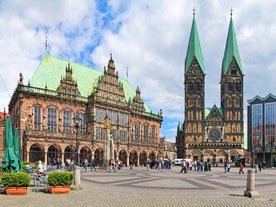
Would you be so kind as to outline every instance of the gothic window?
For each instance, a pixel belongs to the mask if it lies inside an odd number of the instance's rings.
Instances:
[[[148,124],[145,124],[144,127],[144,141],[147,142],[148,140]]]
[[[120,130],[120,136],[121,142],[127,142],[128,132],[123,130]]]
[[[227,107],[232,107],[232,104],[231,101],[232,103],[231,99],[227,99]]]
[[[101,127],[96,127],[96,140],[102,140],[103,135],[104,137],[103,131]]]
[[[85,134],[86,130],[85,114],[82,112],[78,112],[76,115],[78,116],[80,120],[79,121],[79,126],[78,133]]]
[[[230,83],[229,86],[229,92],[234,92],[234,88],[233,84]]]
[[[139,141],[140,135],[140,123],[136,122],[134,127],[135,133],[134,131],[135,135],[133,136],[135,136],[135,140],[138,141]]]
[[[63,112],[63,129],[65,133],[69,133],[73,132],[71,131],[72,127],[71,125],[72,121],[72,115],[71,111],[67,110],[66,110],[64,111]]]
[[[198,133],[201,133],[202,131],[202,127],[200,123],[198,125]]]
[[[195,123],[193,125],[193,132],[196,133],[197,131],[197,127]]]
[[[227,124],[227,131],[228,133],[231,132],[231,125],[229,124]]]
[[[101,108],[97,107],[96,108],[96,122],[99,122],[104,123],[105,114],[105,110]]]
[[[196,105],[197,107],[201,106],[201,98],[198,96],[196,99]]]
[[[128,114],[126,113],[119,112],[119,125],[127,127],[128,125]]]
[[[236,125],[234,123],[232,126],[232,133],[236,133]]]
[[[235,66],[232,66],[231,71],[231,75],[237,75],[237,71]]]
[[[237,124],[237,133],[240,133],[241,132],[241,128],[240,124]]]
[[[154,124],[151,128],[151,140],[149,141],[154,142],[155,140],[155,127]]]
[[[235,105],[233,106],[238,107],[240,106],[239,101],[240,100],[237,96],[234,100],[235,101]]]
[[[189,92],[193,92],[194,91],[193,84],[190,84],[189,87]]]
[[[56,132],[57,130],[57,110],[54,108],[48,108],[48,122],[47,127],[48,125],[48,130],[51,131]]]
[[[34,106],[34,129],[37,130],[41,130],[41,107],[39,106]]]
[[[188,125],[188,133],[191,133],[192,129],[191,131],[192,128],[190,122]]]
[[[108,110],[108,116],[110,119],[112,125],[116,125],[117,123],[117,112],[112,110]]]
[[[117,130],[113,130],[112,133],[112,137],[114,142],[118,141],[117,140]]]
[[[236,85],[236,92],[239,93],[241,92],[241,86],[240,85]]]

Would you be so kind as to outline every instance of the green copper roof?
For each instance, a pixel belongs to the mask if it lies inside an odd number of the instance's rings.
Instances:
[[[224,54],[222,65],[222,69],[224,74],[226,73],[233,59],[234,57],[242,73],[241,59],[240,58],[237,41],[235,32],[234,25],[232,20],[232,16],[231,15],[230,21],[228,33],[225,49]]]
[[[182,123],[178,125],[178,129],[181,133],[182,132],[184,131],[184,127]]]
[[[205,119],[206,119],[208,115],[209,115],[213,108],[214,107],[206,107],[205,110]],[[222,108],[218,108],[217,107],[218,111],[223,118],[223,115]]]
[[[96,87],[98,83],[98,78],[104,74],[103,72],[81,65],[76,63],[59,58],[46,54],[43,59],[30,81],[30,86],[40,88],[45,88],[46,85],[48,90],[56,90],[60,84],[60,80],[65,77],[66,73],[65,68],[69,62],[72,67],[72,77],[75,82],[77,82],[78,86],[81,96],[87,97],[93,93],[94,87]],[[136,92],[127,80],[119,78],[119,81],[123,84],[123,88],[126,102],[130,100],[133,101],[133,99],[136,95]],[[144,105],[146,112],[150,112],[150,108],[144,103]]]
[[[190,35],[188,49],[187,51],[185,65],[185,73],[188,71],[194,58],[196,58],[196,59],[198,62],[202,71],[204,72],[204,66],[202,53],[199,39],[197,27],[196,23],[195,16],[193,16],[193,20]]]

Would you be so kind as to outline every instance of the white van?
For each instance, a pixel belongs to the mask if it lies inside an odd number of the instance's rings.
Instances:
[[[190,159],[184,158],[180,158],[182,159],[177,159],[173,160],[172,164],[175,165],[182,165],[182,163],[183,159],[186,161],[191,163],[192,160]]]

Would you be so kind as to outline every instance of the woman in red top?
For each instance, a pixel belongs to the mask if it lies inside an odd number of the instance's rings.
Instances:
[[[242,162],[240,162],[239,173],[240,175],[241,173],[244,174],[243,170],[243,166]]]

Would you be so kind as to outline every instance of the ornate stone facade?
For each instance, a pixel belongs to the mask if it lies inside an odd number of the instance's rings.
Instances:
[[[215,105],[212,107],[205,107],[205,74],[202,54],[194,15],[185,65],[185,119],[183,124],[179,124],[177,131],[176,143],[177,149],[177,156],[180,158],[186,157],[194,160],[218,162],[231,161],[235,158],[244,156],[244,134],[243,129],[244,125],[243,114],[243,76],[239,53],[232,18],[231,16],[227,40],[223,59],[220,84],[221,90],[221,109]]]
[[[142,165],[146,164],[147,159],[157,160],[164,156],[165,148],[165,144],[160,139],[160,129],[162,121],[162,113],[161,109],[157,114],[151,112],[141,98],[139,87],[135,91],[126,80],[120,79],[115,69],[115,65],[111,55],[107,68],[105,66],[103,73],[83,66],[47,55],[46,55],[31,81],[26,85],[23,84],[23,78],[21,78],[9,104],[9,112],[12,118],[14,126],[19,128],[19,134],[22,139],[21,145],[23,154],[23,159],[27,161],[34,162],[40,160],[46,163],[53,162],[59,157],[63,162],[67,159],[76,160],[77,155],[80,162],[85,159],[92,160],[93,158],[98,166],[104,165],[105,155],[105,150],[110,149],[114,149],[114,159],[122,161],[124,165],[128,165],[131,159],[135,165]],[[80,119],[78,131],[76,131],[75,125],[73,119],[76,115]],[[106,147],[108,139],[112,138],[113,148]],[[109,125],[106,124],[105,117],[108,117]],[[58,84],[56,80],[57,76],[61,77]],[[43,83],[46,87],[41,87]]]

